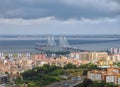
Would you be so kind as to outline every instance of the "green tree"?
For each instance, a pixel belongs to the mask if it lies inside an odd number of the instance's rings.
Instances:
[[[85,79],[82,84],[82,87],[91,87],[93,85],[93,81],[90,79]]]
[[[119,63],[118,61],[117,66],[120,67],[120,62]]]
[[[99,82],[96,81],[92,82],[93,81],[89,79],[86,79],[83,81],[84,82],[74,87],[119,87],[113,83],[106,83],[105,81]]]
[[[53,65],[52,66],[48,65],[44,65],[40,67],[36,67],[27,71],[23,73],[22,74],[24,82],[30,83],[28,85],[28,87],[38,87],[36,86],[40,87],[38,86],[44,87],[49,84],[51,83],[60,81],[61,79],[59,75],[65,74],[64,73],[64,69],[61,68],[61,67]]]
[[[65,68],[63,69],[76,69],[77,68],[76,65],[72,64],[73,63],[69,63],[63,67]]]
[[[82,69],[87,69],[91,70],[94,69],[98,69],[97,65],[90,63],[86,64],[83,64],[78,67]]]

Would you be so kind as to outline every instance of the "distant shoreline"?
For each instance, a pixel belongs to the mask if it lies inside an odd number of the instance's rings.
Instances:
[[[102,51],[109,50],[111,48],[120,48],[120,44],[119,46],[120,42],[120,35],[116,36],[117,35],[108,36],[110,35],[106,36],[108,35],[103,36],[97,35],[97,38],[95,34],[93,37],[93,35],[89,37],[88,36],[80,35],[76,36],[78,35],[72,35],[74,36],[70,35],[72,36],[64,36],[66,37],[68,41],[71,46],[79,48],[84,50],[93,51]],[[0,51],[7,52],[30,52],[28,51],[32,52],[36,52],[36,50],[34,48],[35,43],[47,44],[47,36],[45,35],[41,36],[43,35],[35,36],[37,35],[30,35],[30,37],[28,36],[22,36],[16,35],[17,37],[12,36],[8,37],[10,36],[4,36],[4,37],[0,35]],[[54,36],[55,42],[58,43],[58,40],[57,40],[59,37],[59,35],[55,35],[57,36]],[[113,38],[110,38],[111,37]]]
[[[62,36],[74,38],[81,38],[79,37],[84,38],[120,38],[120,35],[118,34],[86,34],[74,35],[70,34],[72,35],[62,34],[55,35],[53,34],[37,35],[16,35],[12,34],[14,35],[10,34],[12,35],[0,35],[0,38],[45,38],[47,36],[53,36],[57,37]]]

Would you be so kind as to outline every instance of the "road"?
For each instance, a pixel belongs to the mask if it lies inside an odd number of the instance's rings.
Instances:
[[[0,84],[0,87],[8,87],[4,84]]]
[[[73,86],[77,85],[83,81],[79,80],[73,80],[69,79],[71,80],[61,81],[63,82],[58,82],[51,84],[45,87],[75,87]]]

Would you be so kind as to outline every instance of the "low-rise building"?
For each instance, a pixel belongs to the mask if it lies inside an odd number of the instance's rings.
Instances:
[[[93,81],[101,81],[102,79],[102,73],[95,70],[93,71],[89,71],[88,74],[88,78],[89,78]]]
[[[112,68],[109,68],[105,71],[96,70],[88,71],[87,77],[93,81],[102,81],[103,80],[107,82],[108,83],[113,83],[119,85],[120,85],[120,73],[119,75],[120,71],[120,68],[116,68],[110,67]]]
[[[2,84],[6,83],[6,85],[9,81],[9,77],[8,74],[0,74],[0,84]]]
[[[113,54],[109,57],[111,57],[111,61],[115,62],[119,62],[120,60],[120,54]]]

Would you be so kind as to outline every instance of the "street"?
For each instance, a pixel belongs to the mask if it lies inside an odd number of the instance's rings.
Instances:
[[[63,82],[58,82],[51,84],[45,87],[72,87],[82,82],[81,80],[73,80],[69,79],[71,80],[61,81]]]

